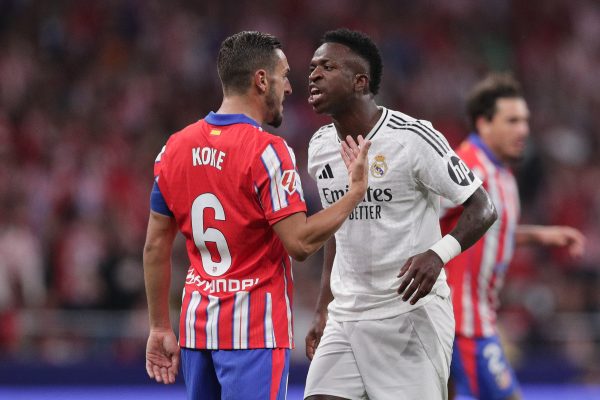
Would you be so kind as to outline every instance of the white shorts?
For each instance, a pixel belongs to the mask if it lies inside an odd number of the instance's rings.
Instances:
[[[432,400],[447,399],[447,386],[455,328],[452,305],[449,297],[434,296],[427,304],[414,310],[389,319],[339,322],[329,318],[321,340],[309,369],[304,396],[306,397],[319,394],[336,396],[351,400],[360,399],[382,400],[387,399],[393,400],[406,399]]]

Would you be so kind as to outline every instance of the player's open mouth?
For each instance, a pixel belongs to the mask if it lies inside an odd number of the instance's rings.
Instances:
[[[309,91],[310,93],[310,95],[308,99],[309,104],[313,104],[318,101],[322,96],[323,94],[318,88],[314,87],[310,87]]]

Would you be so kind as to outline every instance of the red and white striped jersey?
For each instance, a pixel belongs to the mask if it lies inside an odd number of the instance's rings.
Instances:
[[[292,296],[293,290],[291,261],[272,225],[294,213],[306,211],[300,180],[296,167],[294,154],[282,138],[264,132],[257,123],[244,115],[218,114],[210,113],[207,117],[172,135],[155,162],[155,174],[159,189],[185,238],[188,255],[191,262],[184,287],[180,320],[180,345],[187,348],[218,349],[293,348],[292,327]]]
[[[514,250],[514,238],[520,211],[519,199],[516,182],[512,172],[495,157],[477,135],[473,134],[456,150],[459,156],[484,183],[484,187],[489,194],[498,212],[498,219],[483,237],[471,247],[450,261],[445,267],[451,291],[455,316],[457,335],[468,337],[486,337],[495,334],[496,311],[498,306],[498,293],[501,287]],[[456,225],[462,206],[448,210],[441,221],[443,234],[450,232]]]

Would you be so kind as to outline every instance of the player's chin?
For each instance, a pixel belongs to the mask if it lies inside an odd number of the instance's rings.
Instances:
[[[282,124],[283,120],[283,114],[281,113],[279,113],[272,118],[271,121],[267,122],[267,124],[275,128],[277,128]]]
[[[312,106],[313,110],[314,111],[319,114],[327,113],[326,112],[326,106],[323,101],[319,100],[315,100],[311,101],[309,99],[309,104]]]
[[[526,150],[526,142],[524,141],[518,141],[514,143],[513,143],[511,147],[512,156],[515,157],[522,157],[524,154]]]
[[[518,162],[522,160],[524,158],[525,154],[525,148],[514,148],[509,157],[511,158],[513,162]]]

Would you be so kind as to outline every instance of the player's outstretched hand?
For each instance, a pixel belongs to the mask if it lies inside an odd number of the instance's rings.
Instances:
[[[320,312],[316,312],[314,317],[310,328],[305,338],[306,351],[306,355],[309,360],[313,359],[315,352],[320,342],[320,340],[323,334],[327,319],[327,312],[322,313]]]
[[[443,267],[443,262],[436,253],[431,250],[427,250],[426,252],[418,254],[409,258],[401,269],[398,277],[404,277],[398,289],[398,293],[402,295],[402,299],[407,302],[410,298],[410,303],[413,305],[420,299],[427,295],[431,290],[437,279]]]
[[[357,139],[358,143],[350,136],[346,136],[346,141],[342,142],[342,146],[340,152],[349,174],[349,186],[352,191],[355,188],[361,190],[363,193],[367,191],[368,181],[367,154],[372,143],[359,135]]]
[[[172,329],[163,329],[165,330],[151,329],[149,336],[146,351],[146,369],[148,374],[151,379],[155,379],[159,383],[170,384],[174,383],[178,372],[180,356],[180,349],[175,335]]]
[[[566,226],[546,226],[540,233],[541,241],[544,245],[551,246],[567,247],[570,255],[575,258],[581,257],[584,253],[586,240],[583,234],[578,230],[574,228]]]

